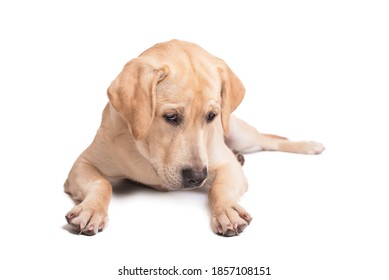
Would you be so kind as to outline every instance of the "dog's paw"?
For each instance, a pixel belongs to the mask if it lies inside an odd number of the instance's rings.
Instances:
[[[74,229],[80,234],[90,235],[94,235],[98,232],[102,231],[106,227],[108,223],[108,218],[107,211],[98,206],[92,205],[85,203],[81,203],[73,208],[72,210],[67,213],[65,217],[69,225],[73,226]]]
[[[301,141],[299,142],[291,142],[287,144],[290,148],[291,149],[287,151],[303,154],[316,155],[322,153],[322,152],[325,148],[322,144],[317,142],[311,141]]]
[[[320,154],[324,151],[325,147],[320,143],[312,141],[307,141],[309,142],[302,142],[302,143],[304,147],[304,151],[306,154],[310,154],[314,155],[316,154]]]
[[[215,207],[212,212],[212,219],[211,223],[213,231],[217,234],[229,237],[238,235],[248,226],[252,219],[250,215],[245,209],[240,206],[236,204],[231,204],[233,205],[219,207]]]

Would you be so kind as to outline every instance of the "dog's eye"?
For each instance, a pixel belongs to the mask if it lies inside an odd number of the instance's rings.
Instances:
[[[165,120],[167,122],[171,124],[177,125],[180,124],[181,120],[181,118],[179,114],[175,113],[170,113],[172,114],[167,114],[163,115],[163,117]]]
[[[209,123],[213,121],[215,119],[216,115],[214,112],[209,112],[206,118],[207,122],[209,122]]]

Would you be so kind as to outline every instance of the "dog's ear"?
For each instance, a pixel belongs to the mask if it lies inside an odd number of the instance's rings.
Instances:
[[[230,117],[231,113],[236,109],[241,102],[243,98],[245,93],[245,89],[242,83],[239,79],[223,61],[223,64],[219,67],[219,71],[221,78],[222,85],[221,90],[222,108],[221,112],[221,116],[222,124],[225,136],[229,136]]]
[[[122,71],[114,81],[113,81],[108,89],[108,96],[111,104],[129,124],[133,135],[136,140],[143,139],[147,134],[154,118],[156,103],[156,90],[157,84],[167,76],[168,72],[168,67],[164,66],[159,69],[155,68],[141,58],[135,58],[126,64]]]

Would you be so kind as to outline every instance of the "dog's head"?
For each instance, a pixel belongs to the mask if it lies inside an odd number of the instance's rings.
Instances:
[[[244,87],[238,78],[222,60],[213,56],[194,44],[175,40],[164,43],[157,44],[126,64],[123,70],[112,83],[108,90],[109,101],[115,109],[128,124],[129,129],[141,154],[148,159],[164,184],[164,188],[171,190],[199,187],[204,184],[208,175],[210,149],[217,141],[218,145],[223,145],[223,133],[228,136],[230,115],[240,103],[244,95]]]

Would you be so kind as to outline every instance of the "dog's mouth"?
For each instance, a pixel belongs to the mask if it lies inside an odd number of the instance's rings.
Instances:
[[[206,183],[207,179],[202,180],[201,182],[196,182],[190,183],[188,186],[188,183],[185,183],[181,180],[180,182],[174,181],[167,179],[168,180],[162,179],[163,183],[165,189],[173,191],[187,191],[197,189],[203,187]]]
[[[193,183],[188,186],[187,187],[184,183],[184,185],[182,185],[180,189],[185,190],[191,190],[200,188],[204,186],[207,180],[207,178],[206,178],[204,179],[200,182]]]
[[[200,168],[191,168],[187,166],[168,164],[161,164],[155,161],[152,165],[155,172],[162,181],[162,188],[168,191],[183,190],[190,190],[197,189],[203,187],[206,183],[208,179],[208,169],[206,165]]]
[[[162,188],[169,191],[184,190],[190,190],[197,189],[203,187],[206,183],[208,178],[208,174],[206,168],[200,172],[195,172],[189,169],[183,169],[175,168],[168,165],[163,168],[158,168],[154,165],[153,168],[156,173],[160,178],[162,182]],[[177,169],[180,170],[178,173]]]

